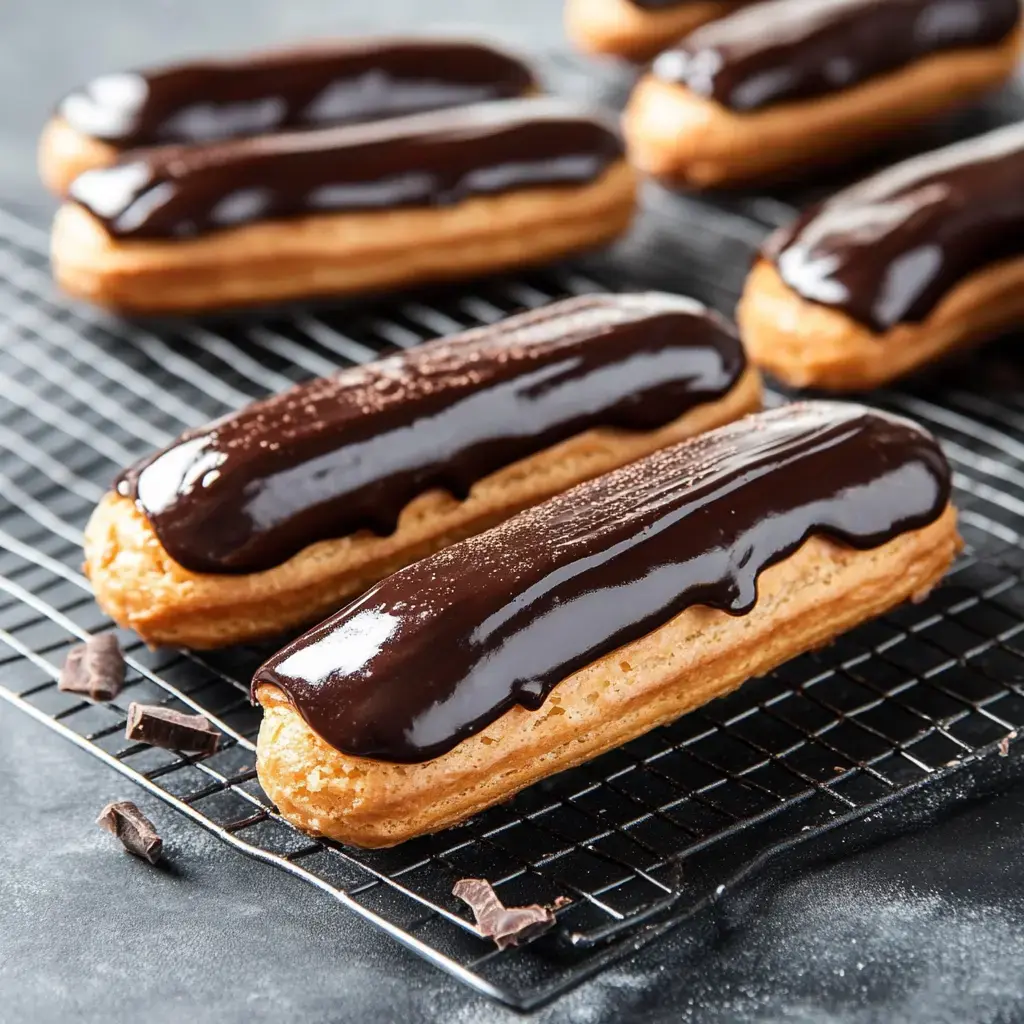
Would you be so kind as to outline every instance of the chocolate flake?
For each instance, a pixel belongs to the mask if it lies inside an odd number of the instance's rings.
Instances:
[[[168,749],[209,754],[217,751],[220,741],[220,732],[203,716],[186,714],[166,707],[145,705],[133,702],[129,706],[125,735],[129,739]]]
[[[89,637],[84,643],[73,646],[68,652],[58,680],[58,690],[83,695],[94,701],[110,701],[116,697],[124,684],[125,674],[125,662],[117,637],[112,632]]]
[[[555,916],[551,910],[536,904],[525,907],[505,907],[488,881],[481,879],[461,879],[454,885],[453,894],[469,905],[474,914],[478,930],[482,936],[492,938],[500,950],[531,940],[549,929],[555,923]],[[556,901],[556,906],[565,904]]]
[[[127,851],[155,865],[160,858],[162,849],[162,839],[157,833],[154,826],[135,804],[129,801],[119,801],[108,804],[101,812],[95,823],[115,835],[121,842]]]

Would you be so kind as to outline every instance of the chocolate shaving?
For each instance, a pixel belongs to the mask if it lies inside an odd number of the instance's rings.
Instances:
[[[163,748],[189,752],[212,753],[218,749],[221,733],[203,715],[190,715],[166,707],[145,705],[133,702],[129,707],[125,734],[127,738]]]
[[[1014,730],[1000,740],[998,744],[998,751],[1000,756],[1007,757],[1009,752],[1010,741],[1016,738],[1017,734],[1016,730]]]
[[[555,923],[555,916],[551,910],[536,904],[525,907],[505,907],[488,881],[481,879],[461,879],[454,885],[453,894],[468,904],[474,914],[478,930],[482,936],[492,938],[500,950],[531,940],[549,929]]]
[[[117,637],[112,632],[89,637],[84,643],[73,646],[68,652],[58,680],[58,690],[84,695],[95,701],[109,701],[116,697],[124,684],[125,674],[125,663]]]
[[[109,803],[101,812],[95,823],[116,836],[127,851],[155,865],[160,858],[162,849],[162,840],[147,817],[130,800]]]

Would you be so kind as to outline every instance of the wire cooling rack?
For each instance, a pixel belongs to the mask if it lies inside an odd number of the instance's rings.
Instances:
[[[247,701],[248,678],[268,651],[254,646],[207,654],[145,648],[132,633],[117,630],[128,661],[127,685],[118,700],[94,705],[57,690],[56,678],[69,646],[112,625],[99,610],[80,571],[82,527],[119,468],[185,429],[293,382],[467,326],[632,276],[677,287],[728,310],[755,246],[772,223],[792,213],[782,198],[708,207],[649,186],[639,230],[601,266],[562,268],[407,296],[396,302],[140,326],[66,303],[50,287],[43,232],[0,212],[0,696],[94,754],[230,844],[303,878],[473,988],[524,1010],[540,1004],[664,931],[741,891],[740,882],[767,861],[795,863],[795,852],[836,836],[835,825],[890,813],[905,826],[915,792],[942,806],[986,765],[1011,773],[1021,762],[1007,742],[1024,724],[1024,391],[1009,349],[991,348],[971,368],[926,379],[912,391],[876,393],[871,400],[919,419],[940,435],[952,463],[966,549],[945,585],[920,604],[908,606],[590,764],[554,777],[455,829],[384,851],[361,851],[311,839],[284,822],[257,785],[253,750],[259,716]],[[500,951],[477,935],[451,887],[461,877],[487,877],[507,904],[572,900],[558,911],[556,929],[524,948]],[[184,756],[124,740],[125,712],[132,700],[202,711],[225,732],[225,744],[211,757]]]

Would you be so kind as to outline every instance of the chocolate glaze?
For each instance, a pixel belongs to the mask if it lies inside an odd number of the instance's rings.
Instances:
[[[960,48],[993,46],[1007,37],[1020,20],[1020,0],[776,0],[756,5],[700,27],[655,60],[651,71],[661,80],[682,84],[697,94],[738,112],[750,112],[783,102],[808,99],[847,89],[867,80],[897,70],[936,52]]]
[[[952,287],[972,273],[999,260],[1024,254],[1024,124],[1017,124],[905,161],[845,190],[805,212],[793,225],[775,232],[764,245],[763,255],[774,262],[786,284],[807,300],[835,308],[876,332],[884,332],[899,323],[918,322],[927,317]]]
[[[657,293],[570,299],[490,326],[419,346],[392,357],[304,385],[183,436],[170,447],[129,469],[116,483],[118,492],[135,500],[171,557],[192,571],[249,572],[274,566],[311,544],[366,528],[388,535],[406,504],[424,491],[440,486],[462,500],[476,481],[498,469],[598,425],[645,431],[666,425],[697,404],[719,398],[735,384],[745,365],[742,346],[726,323],[691,300]]]
[[[79,132],[123,149],[176,143],[191,144],[266,133],[352,123],[522,95],[537,87],[529,68],[512,55],[486,45],[455,39],[385,39],[334,43],[220,61],[205,61],[146,71],[102,75],[66,96],[58,106],[58,114]]]
[[[516,705],[537,711],[558,682],[596,659],[656,629],[689,606],[704,605],[740,616],[754,608],[760,572],[790,555],[811,535],[825,535],[858,549],[870,549],[935,520],[945,508],[950,492],[948,467],[935,441],[915,424],[856,405],[814,402],[759,414],[658,453],[572,490],[397,573],[270,659],[254,676],[253,693],[264,683],[279,687],[314,731],[342,753],[398,762],[422,762],[445,753]]]
[[[622,144],[615,128],[587,108],[562,100],[538,98],[488,103],[352,127],[244,139],[193,147],[166,147],[129,154],[118,164],[85,172],[73,181],[68,194],[93,214],[113,237],[162,239],[195,236],[256,221],[344,211],[375,211],[414,206],[448,206],[472,197],[538,187],[577,186],[594,181],[611,164],[624,158]]]

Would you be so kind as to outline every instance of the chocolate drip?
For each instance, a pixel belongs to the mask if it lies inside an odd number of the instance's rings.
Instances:
[[[726,323],[691,300],[657,293],[572,299],[306,384],[191,433],[124,473],[116,485],[119,492],[135,499],[170,556],[190,570],[204,572],[249,572],[274,566],[313,543],[366,528],[388,535],[408,501],[431,488],[442,487],[462,499],[483,476],[598,425],[645,431],[663,426],[698,404],[719,398],[734,386],[745,366],[741,344]]]
[[[807,300],[835,308],[880,334],[901,323],[925,320],[951,288],[971,274],[999,260],[1024,254],[1024,124],[1018,124],[899,163],[807,210],[792,226],[779,230],[768,239],[762,254],[773,261],[786,284]]]
[[[557,683],[581,667],[656,629],[689,606],[704,605],[740,616],[754,608],[760,572],[790,555],[811,535],[824,535],[859,549],[870,549],[937,519],[948,501],[949,470],[935,441],[913,423],[855,405],[811,402],[750,417],[591,481],[397,573],[270,659],[253,678],[253,693],[264,683],[279,687],[314,731],[342,753],[397,762],[420,762],[442,755],[516,705],[537,711]]]
[[[688,89],[735,111],[749,112],[787,101],[808,99],[851,88],[874,77],[895,71],[932,54],[952,49],[993,46],[1007,37],[1020,20],[1020,0],[777,0],[757,5],[701,27],[656,59],[651,70],[657,78],[685,85]]]
[[[483,44],[457,40],[386,39],[336,43],[220,61],[206,61],[153,70],[102,75],[62,99],[57,111],[76,131],[124,149],[173,143],[190,144],[289,130],[346,124],[518,96],[537,88],[529,68],[510,54]]]
[[[119,238],[187,238],[256,221],[344,211],[375,211],[414,206],[448,206],[475,196],[493,195],[524,188],[578,186],[596,180],[609,165],[622,159],[622,143],[614,127],[588,110],[568,101],[538,98],[477,105],[353,127],[240,140],[186,148],[168,147],[131,154],[115,165],[87,171],[74,180],[69,195],[101,221],[109,234]]]

